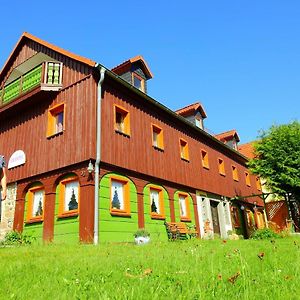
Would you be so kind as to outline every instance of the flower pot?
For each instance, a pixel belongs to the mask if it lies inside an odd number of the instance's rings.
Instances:
[[[149,243],[150,239],[150,237],[146,237],[140,236],[139,237],[135,237],[135,243],[138,245],[146,244]]]

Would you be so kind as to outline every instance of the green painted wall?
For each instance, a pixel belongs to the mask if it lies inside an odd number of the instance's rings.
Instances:
[[[170,210],[169,199],[167,191],[162,187],[160,186],[156,186],[162,188],[163,192],[163,197],[164,209],[166,218],[165,220],[153,219],[151,217],[151,209],[150,192],[150,188],[151,184],[148,184],[144,189],[143,194],[144,192],[144,212],[145,228],[150,234],[151,240],[168,240],[166,229],[164,223],[165,221],[169,222],[171,221],[170,216]]]
[[[72,244],[80,242],[79,241],[79,216],[72,217],[58,218],[59,210],[59,201],[60,185],[58,185],[56,189],[55,213],[54,220],[54,240],[52,240],[56,243],[67,243],[65,244],[74,243]],[[75,176],[71,174],[64,177],[62,180],[67,178],[70,177]]]
[[[185,193],[182,191],[177,191],[174,195],[174,202],[175,216],[175,220],[176,222],[180,222],[180,216],[179,199],[179,194],[181,193]],[[189,226],[192,225],[196,225],[195,221],[194,208],[192,199],[190,195],[188,195],[189,202],[190,214],[191,218],[191,222],[186,222]]]
[[[132,181],[126,177],[119,174],[113,173],[109,173],[102,177],[100,182],[99,205],[99,239],[100,243],[109,241],[116,242],[133,242],[134,238],[133,234],[137,231],[138,227],[137,193],[136,188]],[[129,181],[130,207],[130,217],[115,216],[111,215],[110,210],[110,175],[116,175],[125,179]]]

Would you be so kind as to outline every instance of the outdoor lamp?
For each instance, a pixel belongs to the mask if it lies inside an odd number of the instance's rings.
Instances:
[[[90,159],[87,169],[88,173],[91,174],[94,170],[93,164],[92,163]]]

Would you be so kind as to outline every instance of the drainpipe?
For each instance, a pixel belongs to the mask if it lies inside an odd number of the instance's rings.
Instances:
[[[100,78],[98,82],[97,89],[97,113],[96,136],[96,151],[95,174],[95,182],[94,205],[94,243],[96,246],[99,242],[99,175],[101,152],[101,112],[102,90],[102,84],[104,80],[105,70],[102,66],[100,72]],[[94,67],[98,68],[98,64]]]

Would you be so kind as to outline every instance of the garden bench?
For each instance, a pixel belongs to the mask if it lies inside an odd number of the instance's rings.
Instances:
[[[181,222],[165,222],[166,229],[169,241],[170,240],[175,240],[179,239],[184,240],[190,238],[195,237],[198,235],[198,231],[196,230],[196,226],[189,226],[188,224]]]

